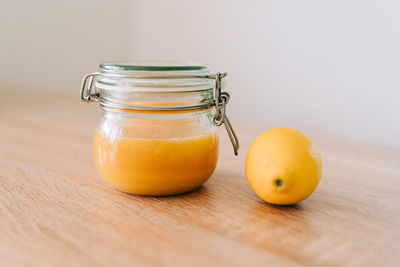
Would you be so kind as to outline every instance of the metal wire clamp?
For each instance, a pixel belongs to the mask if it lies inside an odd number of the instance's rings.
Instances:
[[[230,95],[226,92],[221,92],[222,85],[222,78],[226,77],[227,73],[216,73],[214,77],[215,81],[214,95],[215,101],[215,107],[216,111],[215,115],[213,119],[213,124],[217,126],[224,124],[226,130],[233,146],[234,154],[238,156],[239,143],[238,139],[228,118],[226,114],[226,105],[229,101]]]

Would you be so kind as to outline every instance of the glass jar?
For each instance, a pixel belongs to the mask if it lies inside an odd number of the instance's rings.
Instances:
[[[221,80],[227,73],[210,74],[208,65],[185,63],[140,63],[110,62],[100,64],[100,72],[89,74],[84,77],[81,90],[81,100],[86,101],[96,101],[100,103],[101,115],[94,134],[94,157],[97,169],[103,178],[114,187],[121,191],[134,194],[158,196],[178,194],[196,189],[209,179],[216,167],[218,156],[218,135],[215,127],[224,124],[234,147],[234,151],[237,156],[238,141],[225,113],[226,105],[229,100],[229,94],[221,91]]]

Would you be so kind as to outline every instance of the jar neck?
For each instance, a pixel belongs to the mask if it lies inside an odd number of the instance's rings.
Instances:
[[[166,111],[144,110],[121,109],[101,106],[102,114],[103,117],[118,118],[131,118],[149,120],[171,120],[192,119],[196,119],[200,117],[208,117],[209,123],[212,124],[212,119],[215,112],[213,108],[207,108],[187,110],[175,111]]]
[[[118,90],[117,85],[114,90],[98,88],[98,100],[103,106],[121,109],[141,110],[152,111],[171,111],[192,110],[196,110],[204,108],[209,108],[213,106],[215,102],[214,99],[214,93],[212,88],[198,91],[168,92],[170,91],[160,92],[147,92]]]

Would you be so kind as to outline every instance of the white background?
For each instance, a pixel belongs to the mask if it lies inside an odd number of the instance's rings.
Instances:
[[[70,91],[77,94],[82,76],[88,72],[96,71],[98,62],[105,60],[138,59],[188,60],[209,63],[214,71],[225,71],[229,73],[228,89],[232,97],[228,109],[232,120],[249,120],[264,125],[266,129],[279,126],[293,127],[306,132],[314,132],[347,137],[353,139],[400,146],[400,1],[377,0],[283,1],[230,1],[226,0],[188,1],[99,1],[4,1],[0,2],[0,90],[35,90]]]

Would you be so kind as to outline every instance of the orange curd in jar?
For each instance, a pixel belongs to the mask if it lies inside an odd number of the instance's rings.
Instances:
[[[94,136],[94,156],[97,169],[106,181],[121,191],[141,195],[171,195],[189,191],[197,188],[209,179],[216,167],[218,155],[218,137],[215,130],[209,131],[202,130],[192,122],[162,121],[134,121],[127,127],[123,127],[125,130],[123,135],[114,139],[96,130]],[[196,136],[196,132],[201,134]]]

